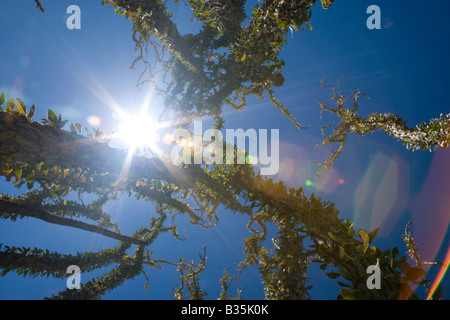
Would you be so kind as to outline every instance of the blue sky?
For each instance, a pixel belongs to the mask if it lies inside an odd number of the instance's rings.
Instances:
[[[442,260],[450,246],[447,228],[450,217],[448,195],[450,188],[449,151],[427,152],[410,152],[389,136],[379,133],[361,137],[351,135],[345,150],[334,166],[324,186],[315,177],[316,166],[310,161],[324,159],[327,150],[314,147],[321,141],[319,100],[331,98],[331,91],[321,88],[319,81],[325,77],[329,85],[343,76],[342,86],[347,92],[355,87],[371,96],[370,100],[361,100],[360,113],[366,115],[372,112],[391,112],[399,114],[412,126],[450,111],[447,97],[450,69],[450,26],[446,19],[450,4],[432,1],[425,7],[420,1],[382,0],[337,1],[329,10],[323,10],[319,5],[314,8],[311,23],[314,29],[293,34],[281,55],[286,63],[286,85],[276,90],[278,99],[283,102],[302,125],[311,125],[311,129],[299,131],[266,100],[250,99],[246,110],[240,113],[225,107],[224,112],[227,128],[280,129],[280,170],[277,178],[295,187],[304,186],[307,193],[314,192],[335,203],[343,218],[348,217],[360,228],[369,229],[379,226],[380,232],[375,244],[382,248],[397,246],[404,250],[401,235],[407,222],[412,218],[412,230],[425,258]],[[146,96],[146,88],[137,89],[136,84],[141,69],[133,70],[129,68],[136,55],[131,37],[131,24],[99,1],[85,0],[44,0],[45,15],[35,9],[33,1],[0,1],[0,37],[2,45],[0,56],[0,92],[5,92],[8,97],[21,97],[27,105],[37,104],[36,120],[42,118],[49,108],[73,122],[87,124],[90,116],[98,117],[105,132],[117,130],[118,122],[111,108],[113,103],[131,111],[138,111]],[[207,243],[208,264],[202,282],[212,300],[219,295],[218,282],[223,270],[243,258],[241,239],[247,235],[245,217],[222,211],[219,226],[212,229],[199,229],[180,218],[180,231],[186,230],[187,241],[181,242],[165,235],[152,246],[156,256],[175,260],[180,256],[195,259]],[[107,238],[30,219],[14,222],[0,221],[0,242],[9,245],[38,247],[68,253],[111,247],[118,243]],[[172,299],[171,288],[179,282],[174,268],[166,267],[164,271],[148,270],[150,289],[144,291],[145,277],[138,277],[106,295],[104,299]],[[46,278],[29,279],[10,274],[0,280],[0,299],[39,299],[65,289],[65,280]],[[152,204],[123,199],[106,206],[125,234],[131,234],[139,224],[148,223],[153,210]],[[313,265],[310,273],[312,288],[310,293],[314,299],[334,299],[340,288]],[[257,269],[248,269],[240,279],[244,298],[251,299],[263,298]],[[366,8],[373,3],[381,8],[382,30],[368,30]],[[66,29],[67,7],[73,3],[81,7],[81,30]],[[4,192],[18,192],[9,185],[0,180],[0,190]],[[181,21],[188,11],[175,9],[175,21]],[[151,110],[158,117],[162,107],[156,99]],[[86,281],[95,274],[81,276]],[[450,297],[449,292],[444,290],[444,297]],[[182,30],[190,30],[187,23]],[[444,277],[444,285],[450,282]]]

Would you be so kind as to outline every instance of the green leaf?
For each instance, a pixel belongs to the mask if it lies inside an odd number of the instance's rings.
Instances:
[[[327,253],[331,252],[331,249],[324,245],[320,245],[318,249],[319,253]]]
[[[399,254],[399,249],[396,247],[394,247],[391,252],[392,259],[395,259],[393,260],[397,259],[397,258]]]
[[[353,236],[355,235],[354,230],[354,225],[353,223],[349,225],[347,233],[349,236]]]
[[[340,247],[340,258],[343,259],[345,258],[345,251],[343,247]]]
[[[15,107],[15,103],[13,99],[12,99],[8,100],[8,101],[6,105],[5,111],[7,112],[11,112],[14,108]]]
[[[299,30],[297,26],[298,25],[293,24],[289,25],[296,31],[298,32]]]
[[[397,262],[396,261],[396,266],[398,267],[402,267],[402,266],[406,261],[407,260],[406,256],[402,256],[402,258],[401,256]]]
[[[382,254],[381,253],[380,249],[374,246],[371,246],[371,254],[374,256],[378,257]]]
[[[364,254],[367,250],[369,246],[369,235],[362,229],[361,228],[358,232],[360,237],[364,244],[363,250]]]
[[[70,171],[70,169],[64,169],[63,172],[63,178],[66,178]]]
[[[25,109],[26,107],[25,103],[24,102],[21,98],[17,97],[16,99],[19,103],[22,108]]]
[[[352,286],[348,284],[341,281],[337,280],[338,285],[342,286],[343,287],[352,288]]]
[[[54,111],[50,109],[48,111],[48,120],[50,120],[52,122],[56,122],[58,118]]]
[[[75,134],[77,133],[77,129],[74,124],[70,124],[69,128],[70,132]]]
[[[36,109],[34,104],[33,104],[28,113],[27,118],[31,120],[35,113],[35,109]]]
[[[345,267],[341,266],[339,266],[339,272],[344,279],[351,281],[354,280],[351,278],[353,278],[351,274]]]
[[[6,97],[4,91],[0,96],[0,106],[6,101]]]
[[[21,179],[22,173],[22,169],[20,168],[18,169],[16,169],[15,175],[17,179],[17,180]]]
[[[369,234],[369,242],[371,243],[376,236],[378,232],[379,228],[378,227],[376,228],[371,232]]]
[[[340,273],[332,272],[326,273],[326,274],[330,279],[334,279],[333,280],[338,278],[339,276],[340,278]]]
[[[346,300],[367,300],[366,296],[361,292],[359,290],[353,289],[341,289],[340,292],[341,296]]]
[[[15,104],[15,106],[18,111],[20,115],[25,115],[25,112],[21,105],[17,104]]]
[[[329,0],[321,0],[322,4],[322,6],[324,9],[328,9],[331,5],[333,3]]]
[[[33,181],[35,178],[35,174],[33,169],[31,172],[29,172],[26,178],[27,181]]]
[[[62,129],[68,121],[69,120],[65,120],[58,122],[57,127],[57,128]]]
[[[280,21],[282,22],[278,23],[278,27],[283,30],[286,29],[288,23],[286,22],[288,21]]]
[[[43,163],[42,162],[37,164],[36,163],[36,168],[40,171],[42,167]]]

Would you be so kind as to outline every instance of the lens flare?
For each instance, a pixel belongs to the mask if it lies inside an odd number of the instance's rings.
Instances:
[[[450,248],[449,248],[442,267],[439,272],[431,288],[430,289],[429,294],[427,298],[427,300],[430,300],[434,294],[439,285],[442,281],[448,269],[450,262]]]
[[[96,127],[100,126],[101,122],[101,120],[98,116],[92,115],[87,118],[87,122],[92,126]]]
[[[135,149],[139,149],[152,148],[159,139],[157,132],[158,127],[149,116],[138,114],[136,115],[128,116],[124,117],[123,121],[120,123],[118,136],[123,140],[128,147]]]
[[[429,171],[426,178],[420,190],[415,196],[410,205],[411,214],[414,227],[412,231],[415,239],[420,247],[421,258],[425,261],[443,260],[436,258],[441,250],[446,255],[444,259],[443,265],[433,284],[428,298],[430,298],[445,275],[450,261],[450,249],[444,246],[444,242],[448,229],[450,221],[450,199],[449,195],[450,189],[450,171],[447,166],[450,162],[450,149],[445,150],[435,150],[433,156]]]
[[[345,183],[337,169],[331,168],[322,174],[323,179],[316,175],[318,169],[313,160],[312,155],[308,152],[306,148],[301,147],[285,142],[281,141],[280,146],[280,151],[281,159],[277,177],[285,183],[295,187],[299,187],[304,186],[308,187],[309,191],[329,194],[335,191],[341,185]]]
[[[168,145],[170,145],[174,143],[175,139],[174,135],[170,133],[166,133],[163,138],[163,142]]]
[[[247,157],[246,155],[245,162],[246,164],[257,165],[258,163],[258,158],[255,156],[248,155]]]
[[[384,154],[379,152],[372,161],[355,190],[353,203],[354,211],[354,224],[362,229],[372,230],[380,226],[380,235],[388,235],[392,230],[395,224],[406,207],[408,199],[409,187],[409,173],[407,164],[397,156],[390,157]]]

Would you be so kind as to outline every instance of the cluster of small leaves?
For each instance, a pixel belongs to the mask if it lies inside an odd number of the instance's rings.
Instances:
[[[43,14],[45,11],[45,10],[42,5],[40,1],[41,0],[35,0],[36,6]]]
[[[207,295],[207,293],[203,291],[200,285],[200,276],[206,268],[206,247],[204,247],[204,253],[200,255],[200,262],[196,263],[194,261],[184,260],[180,258],[178,265],[177,270],[180,274],[180,283],[179,287],[173,287],[173,293],[175,300],[183,300],[187,299],[196,300],[204,300]]]
[[[399,250],[395,248],[382,251],[375,246],[371,245],[379,229],[376,229],[369,233],[362,229],[358,230],[358,236],[362,244],[356,245],[356,252],[347,246],[339,245],[339,265],[334,264],[338,272],[328,272],[327,276],[332,279],[342,278],[337,280],[339,285],[343,287],[338,295],[338,299],[354,300],[369,299],[386,299],[395,300],[416,299],[417,297],[408,285],[409,281],[416,280],[409,275],[403,277],[403,273],[407,265],[405,256],[399,257]],[[380,270],[381,282],[380,289],[369,289],[367,286],[367,267],[370,265],[376,265]],[[346,220],[347,233],[354,236],[353,224],[348,220]],[[337,241],[336,235],[329,233],[330,239]],[[327,265],[322,265],[321,268],[325,269]],[[321,250],[327,250],[323,246]]]
[[[51,276],[57,278],[63,278],[67,277],[66,271],[68,266],[73,265],[79,266],[83,273],[92,271],[108,265],[112,262],[120,262],[130,245],[123,244],[115,248],[106,249],[98,252],[90,252],[78,253],[75,255],[66,255],[37,248],[23,247],[10,247],[0,243],[0,268],[2,269],[1,278],[10,272],[14,272],[20,275],[32,277],[47,277]]]
[[[228,271],[230,267],[227,267],[224,271],[224,275],[220,280],[220,284],[222,288],[221,294],[220,295],[219,300],[238,300],[242,299],[242,290],[240,286],[237,282],[239,273],[239,270],[235,272],[234,276],[231,276],[229,272]],[[236,284],[238,288],[236,297],[231,296],[229,292],[231,284],[236,280]]]
[[[43,118],[42,121],[42,123],[47,124],[51,127],[57,128],[58,129],[62,129],[68,121],[69,120],[62,120],[62,116],[61,115],[57,116],[53,110],[49,109],[48,112],[47,118]]]
[[[333,134],[328,135],[324,132],[334,124],[332,122],[327,125],[322,126],[323,140],[319,147],[329,145],[331,148],[329,158],[323,163],[318,164],[322,169],[317,173],[319,174],[329,169],[343,151],[345,146],[347,137],[349,133],[356,133],[362,136],[377,131],[381,131],[390,135],[400,140],[405,147],[410,150],[422,150],[431,151],[439,148],[446,149],[450,143],[450,114],[444,115],[441,114],[439,118],[431,119],[429,123],[422,123],[413,128],[407,127],[406,122],[400,116],[390,113],[372,113],[366,118],[356,115],[359,107],[358,103],[361,96],[369,97],[357,89],[353,89],[351,95],[346,95],[342,92],[339,79],[337,88],[333,86],[325,85],[322,80],[322,87],[332,89],[333,95],[326,103],[319,101],[321,110],[329,112],[340,118],[340,122],[334,128]],[[334,108],[327,106],[330,101],[335,101],[336,107]],[[348,99],[352,101],[352,108],[346,107]],[[338,145],[338,149],[333,151],[333,145]]]
[[[407,273],[408,274],[417,278],[415,283],[424,285],[427,293],[430,294],[432,289],[426,284],[432,280],[430,279],[423,279],[426,273],[424,267],[432,265],[437,265],[442,266],[442,263],[435,261],[431,262],[422,260],[419,251],[418,245],[414,239],[409,228],[411,224],[410,220],[405,227],[405,232],[402,236],[408,250],[407,254],[413,263],[417,266],[413,268],[408,268]],[[439,283],[434,293],[432,293],[432,300],[439,300],[443,291],[443,286]],[[416,281],[422,279],[422,282]]]
[[[308,291],[312,286],[307,286],[307,272],[311,258],[311,253],[304,249],[303,245],[305,236],[303,230],[299,230],[298,227],[294,226],[292,218],[290,221],[279,222],[279,235],[276,239],[272,239],[274,249],[270,249],[263,247],[259,251],[259,269],[263,279],[264,291],[266,299],[273,300],[303,300],[311,298]]]
[[[350,292],[343,291],[341,297],[392,298],[403,297],[402,290],[409,293],[407,282],[416,278],[402,276],[402,263],[390,253],[380,253],[375,249],[368,250],[376,232],[368,234],[361,230],[356,235],[351,224],[340,219],[334,205],[312,195],[308,198],[301,189],[289,188],[282,182],[277,182],[262,176],[249,164],[235,165],[216,164],[210,165],[185,165],[178,168],[163,160],[136,157],[126,177],[120,177],[121,166],[108,162],[112,152],[117,159],[125,159],[119,155],[127,152],[115,150],[95,139],[64,131],[48,122],[36,123],[11,109],[0,113],[0,142],[4,146],[11,138],[17,151],[0,155],[1,175],[18,183],[25,178],[40,185],[20,196],[0,195],[1,218],[13,220],[27,216],[103,234],[124,241],[128,247],[136,243],[141,248],[151,245],[160,233],[169,232],[178,238],[176,227],[164,223],[169,214],[173,219],[179,214],[187,214],[193,223],[207,228],[218,223],[216,211],[219,205],[233,212],[239,212],[249,216],[248,230],[252,233],[244,242],[245,260],[240,263],[240,271],[253,264],[258,264],[268,299],[303,299],[309,297],[306,273],[310,262],[320,263],[323,268],[336,267],[344,278],[350,281]],[[142,264],[155,266],[155,261],[137,251],[135,255],[123,255],[118,261],[103,253],[92,256],[85,264],[86,268],[115,263],[119,266],[96,280],[88,282],[80,292],[64,291],[53,298],[98,298],[108,290],[143,272]],[[72,218],[85,217],[95,221],[102,221],[107,229],[116,227],[101,208],[107,201],[114,199],[120,194],[155,203],[155,212],[160,217],[152,217],[150,227],[143,227],[130,237],[93,225],[87,226]],[[181,285],[173,290],[177,298],[204,298],[206,294],[199,285],[199,278],[205,266],[206,256],[202,254],[200,264],[182,260],[178,263]],[[382,294],[362,288],[367,278],[363,268],[378,262],[383,271],[384,287],[392,289]],[[7,271],[30,270],[27,275],[51,271],[52,261],[33,270],[28,264],[30,258],[26,258],[14,249],[8,249],[7,254],[15,259]],[[67,153],[67,157],[60,157],[56,167],[51,164],[55,156],[50,149],[30,151],[30,129],[51,146],[59,146],[58,154]],[[279,236],[272,241],[273,248],[264,246],[269,226],[276,226]],[[228,297],[227,291],[232,278],[225,274],[222,282],[224,299]],[[82,194],[96,195],[98,199],[89,204],[83,203]],[[77,154],[77,144],[84,146],[92,144],[81,156]],[[67,196],[74,192],[79,194],[79,202],[68,201]],[[304,241],[307,237],[312,243],[311,248],[305,248]],[[47,253],[49,258],[59,258],[55,253]],[[44,261],[38,254],[33,260]]]
[[[217,29],[218,36],[225,37],[223,40],[229,42],[237,38],[242,30],[241,25],[245,18],[244,6],[246,2],[245,0],[222,0],[224,1],[215,0],[207,1],[203,0],[199,1],[193,0],[189,0],[189,5],[194,13],[194,17],[199,21],[201,21],[213,28]]]
[[[132,279],[141,273],[145,256],[143,247],[140,246],[136,248],[134,256],[129,255],[125,255],[117,267],[113,269],[104,275],[98,277],[85,283],[81,284],[81,289],[79,290],[68,289],[50,297],[49,300],[98,300],[107,292],[117,287],[127,280]]]
[[[11,114],[16,114],[24,116],[31,120],[35,113],[35,105],[32,105],[32,106],[28,112],[25,104],[22,99],[18,98],[17,97],[15,102],[14,99],[8,99],[7,103],[6,100],[6,96],[4,92],[0,94],[0,112],[10,113]],[[2,106],[3,106],[6,101],[6,105],[4,111]]]
[[[406,264],[405,257],[398,257],[398,248],[382,251],[371,245],[376,232],[354,231],[351,222],[340,220],[335,206],[314,196],[306,197],[301,189],[289,189],[281,182],[276,183],[255,173],[250,165],[185,166],[178,168],[159,160],[136,158],[126,177],[120,175],[123,157],[97,141],[103,134],[99,130],[85,138],[81,136],[81,125],[70,124],[70,134],[62,130],[67,121],[50,110],[39,125],[31,121],[34,107],[27,113],[23,101],[8,100],[4,113],[0,112],[1,174],[19,187],[26,182],[29,189],[34,189],[36,181],[40,187],[19,197],[4,195],[0,199],[2,218],[16,219],[25,215],[75,227],[82,227],[76,220],[62,220],[58,218],[84,217],[103,222],[106,228],[116,227],[101,208],[104,203],[121,193],[154,203],[160,218],[152,217],[150,227],[143,227],[127,240],[126,245],[139,244],[132,256],[119,251],[120,260],[107,255],[87,253],[87,269],[114,263],[119,265],[103,276],[84,284],[81,291],[64,291],[51,298],[78,299],[98,299],[107,291],[143,272],[143,265],[157,265],[144,250],[141,241],[150,246],[160,233],[169,231],[178,238],[175,225],[163,225],[167,215],[188,214],[192,223],[207,227],[217,224],[217,206],[248,215],[250,236],[244,240],[245,259],[241,264],[241,270],[254,263],[259,266],[267,299],[304,299],[309,297],[306,274],[310,262],[319,263],[322,269],[337,268],[337,272],[328,272],[330,278],[343,277],[348,283],[338,281],[344,287],[337,298],[352,299],[392,299],[416,297],[409,287],[409,282],[420,283],[423,272]],[[163,1],[101,0],[115,7],[115,13],[124,15],[134,23],[133,36],[140,54],[137,60],[148,66],[145,55],[148,43],[154,49],[157,60],[172,77],[166,88],[159,90],[166,96],[166,105],[184,116],[214,116],[219,127],[224,126],[220,116],[223,103],[227,103],[240,111],[245,105],[248,94],[263,98],[264,93],[269,94],[271,102],[300,127],[288,110],[274,98],[273,88],[284,83],[282,72],[285,63],[278,57],[286,41],[286,35],[303,27],[311,28],[309,21],[314,0],[290,1],[263,1],[262,6],[254,6],[248,26],[240,26],[246,17],[243,10],[245,1],[188,1],[195,17],[204,24],[199,34],[181,35]],[[60,254],[7,247],[3,252],[10,262],[1,269],[23,273],[56,275],[54,259],[67,259]],[[357,102],[362,93],[354,91],[351,98],[335,92],[333,99],[339,104],[336,110],[321,104],[323,110],[334,112],[344,120],[327,143],[344,143],[348,132],[367,133],[380,127],[365,127],[361,118],[356,116]],[[198,264],[183,259],[177,263],[182,285],[173,289],[176,298],[204,299],[206,294],[199,285],[199,278],[205,268],[206,258],[205,253]],[[367,290],[365,267],[375,264],[383,271],[382,291]],[[71,191],[98,196],[98,200],[90,205],[66,200]],[[272,240],[273,249],[264,245],[269,225],[277,227],[278,237]],[[430,131],[447,130],[447,119],[431,123]],[[122,235],[89,226],[88,231],[100,232],[116,239],[123,239]],[[221,283],[224,290],[221,297],[226,299],[231,277],[226,273]],[[401,123],[389,116],[385,123],[398,129]],[[354,110],[344,109],[346,98],[354,99]],[[322,0],[323,7],[328,8],[333,1]],[[3,93],[0,97],[0,106],[7,101]],[[312,242],[309,249],[305,248],[305,238]],[[171,53],[169,59],[164,58],[164,51]],[[32,140],[35,132],[40,140]],[[75,150],[80,145],[89,148]],[[195,207],[188,203],[194,199]],[[155,36],[160,43],[152,41]]]
[[[321,0],[323,8],[327,9],[331,6],[334,1],[335,0]]]
[[[196,300],[204,300],[208,294],[200,287],[200,277],[206,268],[206,247],[203,247],[204,253],[199,255],[200,261],[196,262],[193,260],[184,260],[180,257],[177,267],[177,272],[179,272],[180,284],[172,289],[172,293],[174,296],[175,300],[183,300],[187,299]],[[228,271],[229,267],[224,270],[224,276],[219,280],[222,290],[218,300],[233,300],[242,299],[241,295],[242,291],[238,283],[236,283],[238,288],[236,297],[231,296],[229,292],[232,282],[237,281],[238,275],[242,270],[237,270],[234,276],[231,276]]]
[[[99,233],[123,241],[129,245],[136,244],[150,246],[160,233],[171,232],[174,237],[180,238],[175,225],[163,223],[169,213],[173,219],[179,214],[188,214],[191,218],[191,222],[205,227],[214,225],[213,220],[217,221],[215,210],[219,203],[215,198],[220,194],[227,208],[241,209],[239,203],[228,191],[214,184],[209,176],[200,168],[177,168],[167,163],[144,158],[136,158],[134,162],[136,166],[129,169],[128,176],[120,177],[121,160],[126,152],[113,150],[93,137],[82,137],[79,124],[70,125],[71,132],[63,131],[57,124],[62,117],[53,117],[54,113],[49,112],[49,119],[43,119],[40,124],[13,109],[11,101],[6,111],[0,112],[0,143],[4,152],[0,156],[0,175],[13,182],[19,191],[25,182],[29,190],[20,196],[0,194],[0,218],[14,221],[18,218],[29,217],[41,219],[45,221]],[[103,209],[104,204],[117,198],[121,194],[127,194],[141,200],[154,202],[156,206],[155,211],[161,218],[151,217],[150,227],[144,227],[132,237],[121,235],[117,225]],[[26,261],[22,259],[23,268],[3,269],[9,271],[14,270],[22,274],[32,275],[27,270]],[[45,140],[49,142],[44,146],[39,148],[33,141],[26,140],[33,136],[39,137],[38,144]],[[84,203],[83,195],[97,196],[97,200],[90,203]],[[92,148],[80,154],[76,150],[78,144],[84,147],[91,144]],[[99,223],[93,226],[77,219],[85,218]],[[110,157],[100,150],[111,150],[115,155]],[[187,198],[194,198],[196,207],[191,207]],[[43,265],[39,265],[42,274],[51,275],[46,270]],[[78,194],[78,201],[70,200],[66,198]],[[95,258],[88,260],[93,264],[100,263]],[[20,110],[27,110],[22,102],[20,108],[14,107]],[[8,152],[7,144],[15,147]],[[113,259],[109,259],[109,264],[118,262]],[[108,166],[108,158],[114,161]],[[99,161],[98,167],[94,163],[94,159]],[[48,257],[58,260],[54,254]],[[83,297],[97,297],[90,294]],[[105,292],[101,289],[94,292]],[[98,158],[105,155],[104,159]]]
[[[103,205],[108,201],[112,199],[108,196],[99,196],[99,198],[91,203],[85,204],[83,200],[79,202],[72,200],[65,200],[63,195],[60,194],[60,190],[54,188],[51,190],[41,190],[37,189],[29,191],[22,195],[16,196],[6,195],[1,192],[0,197],[2,203],[13,203],[19,206],[26,207],[40,207],[50,214],[63,217],[64,216],[74,218],[86,218],[93,221],[98,221],[98,226],[107,229],[113,229],[117,232],[120,232],[116,223],[114,223],[109,215],[103,210]],[[0,217],[6,219],[13,219],[22,218],[26,215],[14,214],[12,215],[10,211],[0,212]]]
[[[308,291],[311,287],[307,283],[306,272],[311,262],[319,263],[322,270],[329,268],[338,268],[335,272],[328,273],[333,279],[341,276],[351,283],[339,282],[344,288],[337,298],[352,299],[414,299],[418,298],[410,287],[410,283],[416,284],[418,273],[416,269],[409,269],[404,257],[398,257],[398,249],[381,251],[371,244],[376,236],[378,228],[369,233],[361,229],[356,232],[353,228],[353,224],[348,220],[339,219],[338,212],[332,203],[323,201],[313,195],[308,198],[303,193],[303,189],[288,188],[281,182],[276,183],[257,174],[248,166],[217,165],[208,172],[214,177],[220,177],[220,182],[228,185],[252,210],[248,227],[251,235],[244,240],[245,259],[241,264],[241,271],[250,265],[258,265],[262,277],[267,299],[304,299],[309,297]],[[368,276],[366,270],[368,266],[378,264],[382,271],[382,290],[368,290],[366,281]],[[276,226],[279,236],[272,240],[273,249],[264,245],[269,226]],[[308,249],[304,245],[306,238],[313,243]]]
[[[67,136],[66,132],[49,131],[49,142],[45,149],[39,149],[32,146],[29,141],[24,141],[22,134],[29,130],[22,127],[20,131],[10,127],[5,129],[3,134],[10,142],[13,135],[16,140],[15,147],[34,147],[23,150],[21,156],[17,155],[15,161],[2,161],[2,172],[8,179],[14,177],[14,182],[19,189],[23,183],[27,182],[30,189],[36,181],[43,184],[50,180],[57,184],[46,188],[53,197],[58,189],[61,196],[65,196],[71,191],[76,191],[102,194],[111,193],[111,187],[116,192],[127,192],[142,200],[152,200],[165,205],[168,210],[187,212],[195,222],[209,224],[202,218],[215,219],[211,214],[210,206],[215,206],[208,200],[211,193],[219,192],[232,198],[226,190],[219,190],[214,186],[205,187],[205,181],[210,179],[198,168],[185,168],[181,170],[156,159],[142,159],[134,161],[135,168],[130,168],[127,177],[120,177],[120,172],[126,153],[113,151],[105,144],[79,137],[80,125],[70,125],[71,130],[76,129],[75,136]],[[187,188],[192,189],[190,195],[197,195],[197,199],[206,203],[196,208],[198,215],[183,201],[189,193],[184,193],[177,192]],[[91,156],[96,148],[101,155],[100,149],[107,152],[104,157],[96,158]],[[44,131],[45,126],[36,126],[30,122],[30,129]],[[55,128],[50,121],[42,121],[44,125]],[[12,125],[17,118],[13,117],[6,119]],[[59,163],[54,167],[48,160],[57,157],[53,163]],[[41,144],[44,137],[44,132],[39,132],[40,140]],[[83,147],[82,151],[77,153],[77,145]],[[68,140],[63,144],[61,140],[63,137]],[[16,125],[28,126],[27,122]],[[17,153],[16,150],[7,154]],[[17,157],[23,157],[19,162]],[[112,192],[111,198],[115,197]]]
[[[246,104],[246,97],[252,95],[262,99],[266,93],[275,107],[281,110],[298,128],[303,128],[288,111],[274,96],[274,88],[283,85],[284,77],[282,73],[284,62],[278,56],[287,42],[286,35],[305,27],[312,28],[309,23],[312,7],[317,0],[263,1],[262,6],[254,6],[251,17],[245,14],[245,0],[210,1],[192,0],[185,2],[191,9],[196,20],[202,23],[202,27],[198,33],[181,35],[175,23],[171,21],[172,13],[166,8],[166,2],[158,1],[102,0],[102,4],[109,4],[114,7],[117,13],[122,13],[134,23],[133,36],[139,55],[132,65],[133,69],[139,61],[143,62],[145,69],[140,78],[139,83],[145,72],[150,71],[149,80],[165,98],[166,108],[174,111],[178,118],[184,120],[188,117],[209,116],[219,119],[223,105],[227,104],[238,110],[242,110]],[[147,59],[148,45],[153,49],[154,67]],[[162,71],[164,86],[153,80]],[[328,8],[333,1],[322,1],[323,7]],[[246,19],[251,20],[246,26],[242,25]]]

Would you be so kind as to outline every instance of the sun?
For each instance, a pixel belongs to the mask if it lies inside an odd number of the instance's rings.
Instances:
[[[119,125],[119,131],[117,135],[130,150],[137,151],[148,151],[155,150],[159,137],[157,131],[159,128],[159,124],[152,120],[152,118],[145,114],[141,113],[133,115],[127,115],[122,117],[122,121]]]

